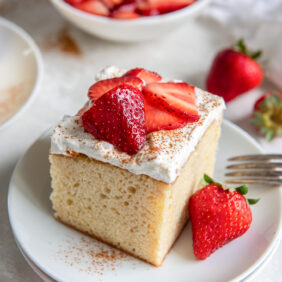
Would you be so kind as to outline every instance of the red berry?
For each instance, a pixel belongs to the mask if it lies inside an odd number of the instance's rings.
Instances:
[[[146,99],[153,105],[161,110],[165,111],[183,119],[184,117],[189,121],[198,121],[199,117],[197,108],[196,103],[196,96],[194,87],[185,83],[179,83],[170,82],[166,83],[152,83],[147,85],[143,88],[143,92]]]
[[[138,18],[141,16],[153,16],[162,14],[167,13],[178,10],[187,6],[191,4],[197,0],[63,0],[66,2],[80,10],[97,15],[108,16],[119,19],[131,19]]]
[[[164,130],[170,130],[179,128],[183,127],[187,124],[187,120],[176,116],[165,111],[163,111],[159,109],[147,102],[145,98],[145,121],[146,133],[148,134],[155,131]]]
[[[136,68],[127,72],[124,76],[132,76],[137,77],[141,79],[147,84],[151,83],[160,82],[162,79],[162,77],[158,74],[155,72],[149,71],[142,68]]]
[[[70,4],[70,5],[74,5],[79,4],[85,1],[86,0],[66,0],[64,1]]]
[[[261,134],[265,136],[268,141],[272,141],[276,136],[282,137],[282,93],[276,92],[267,92],[257,100],[254,106],[254,112],[253,117],[251,121],[254,126],[258,129]]]
[[[91,108],[82,115],[82,120],[85,130],[91,134],[96,138],[110,143],[118,149],[131,155],[136,153],[144,147],[146,139],[144,106],[144,99],[140,90],[129,85],[124,84],[110,90],[95,101]]]
[[[135,12],[127,11],[115,10],[117,11],[114,11],[111,15],[112,18],[123,20],[134,19],[141,17],[140,16],[139,14]]]
[[[102,16],[108,16],[109,14],[109,10],[105,5],[104,3],[99,0],[86,0],[82,2],[74,5],[74,7],[83,11],[89,13]]]
[[[226,49],[220,52],[215,58],[212,64],[209,74],[207,78],[207,90],[215,94],[222,96],[225,100],[227,102],[248,91],[259,86],[263,79],[263,72],[260,66],[253,57],[257,57],[258,52],[252,55],[248,53],[245,46],[243,44],[243,50],[238,51],[233,49]]]
[[[119,77],[115,78],[107,79],[99,81],[92,85],[89,89],[88,95],[91,100],[94,101],[110,90],[120,85],[124,84],[131,85],[136,88],[137,88],[142,91],[143,82],[142,80],[136,77]]]
[[[260,108],[261,101],[262,103],[266,98],[266,96],[264,95],[262,96],[256,101],[254,106],[254,110],[260,110],[261,106]]]
[[[189,203],[189,212],[192,225],[193,239],[193,247],[195,255],[198,259],[204,260],[219,248],[236,238],[244,234],[250,227],[252,220],[252,212],[244,196],[242,196],[238,191],[230,192],[229,190],[225,190],[220,186],[216,184],[209,184],[191,196]]]
[[[161,14],[161,12],[157,9],[145,9],[139,12],[144,16],[148,16],[146,17],[151,16],[156,16]]]
[[[111,17],[118,19],[134,19],[140,17],[140,16],[136,11],[136,3],[132,2],[128,3],[122,3],[122,4],[115,7],[112,12]]]
[[[142,14],[148,14],[148,11],[154,10],[158,10],[161,13],[167,13],[181,9],[195,2],[195,0],[142,0],[138,1],[138,7]]]
[[[124,1],[122,0],[101,0],[108,8],[109,9],[114,9],[115,7],[115,6],[119,5]]]
[[[262,106],[261,103],[267,99],[267,98],[272,97],[275,95],[278,95],[278,99],[280,96],[280,100],[282,103],[282,92],[267,92],[265,93],[256,101],[254,106],[254,110],[262,110]]]

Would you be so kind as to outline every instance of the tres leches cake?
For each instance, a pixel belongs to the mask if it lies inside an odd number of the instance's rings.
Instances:
[[[213,174],[215,158],[223,111],[225,107],[223,99],[183,82],[164,81],[161,76],[156,73],[142,69],[134,69],[127,72],[115,67],[108,67],[96,76],[96,83],[91,86],[88,93],[89,100],[77,115],[64,117],[52,134],[50,155],[52,184],[51,199],[56,218],[64,223],[156,266],[160,266],[188,219],[188,202],[190,197],[200,186],[200,181],[204,173]]]

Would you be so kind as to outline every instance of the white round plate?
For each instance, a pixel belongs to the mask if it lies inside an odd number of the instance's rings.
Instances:
[[[5,19],[0,17],[0,62],[0,75],[1,79],[0,86],[0,129],[4,128],[17,117],[27,106],[32,100],[38,88],[42,75],[42,59],[41,54],[37,46],[31,37],[22,29],[13,23]]]
[[[241,237],[233,241],[217,251],[205,261],[196,260],[193,254],[191,226],[188,224],[166,259],[162,267],[157,268],[117,251],[62,224],[53,218],[51,205],[49,197],[51,191],[50,183],[48,155],[50,144],[50,130],[36,141],[17,164],[10,183],[8,198],[8,207],[11,226],[17,241],[23,251],[33,263],[49,276],[57,281],[136,281],[218,281],[242,280],[262,265],[265,259],[270,255],[279,239],[281,228],[281,190],[276,187],[250,187],[248,196],[261,198],[260,202],[252,207],[253,215],[253,222],[249,231]],[[262,153],[261,148],[249,135],[228,121],[224,121],[222,127],[222,134],[217,155],[215,179],[223,180],[225,166],[229,157],[243,154]]]

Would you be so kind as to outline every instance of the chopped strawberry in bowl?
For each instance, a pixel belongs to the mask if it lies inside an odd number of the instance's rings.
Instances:
[[[96,36],[109,40],[127,42],[134,42],[153,39],[163,36],[166,36],[182,24],[187,23],[187,21],[194,19],[208,3],[210,0],[50,0],[63,16],[80,28]]]
[[[198,0],[64,0],[65,2],[78,9],[91,14],[102,16],[108,16],[117,19],[132,19],[141,17],[154,16],[173,12],[184,8],[192,4]]]

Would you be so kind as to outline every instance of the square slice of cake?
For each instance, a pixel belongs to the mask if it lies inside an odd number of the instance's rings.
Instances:
[[[181,117],[177,114],[171,119],[178,125],[169,130],[158,130],[148,133],[152,117],[146,111],[147,96],[145,92],[145,116],[146,122],[144,126],[147,133],[141,148],[135,154],[123,152],[115,145],[95,137],[86,129],[82,118],[84,113],[92,106],[98,102],[89,101],[77,116],[65,116],[52,133],[50,154],[52,185],[53,190],[51,197],[56,218],[61,221],[100,240],[154,265],[159,267],[180,233],[188,218],[188,199],[199,188],[201,179],[204,173],[212,175],[214,167],[216,150],[219,136],[223,110],[225,106],[221,98],[192,86],[195,96],[195,103],[198,113],[197,120],[192,114],[190,119]],[[123,76],[125,71],[110,66],[97,76],[97,80],[103,81],[115,77]],[[158,114],[163,112],[166,119],[170,114],[167,108],[161,106],[155,110]],[[146,72],[146,76],[140,76],[143,82],[142,87],[153,82]],[[175,83],[178,90],[185,86],[184,83],[172,82],[167,84],[170,88]],[[165,124],[159,114],[155,122]],[[163,87],[166,83],[157,78],[157,82]],[[154,108],[157,104],[152,101],[150,107]],[[179,121],[186,120],[185,124],[179,125]]]

